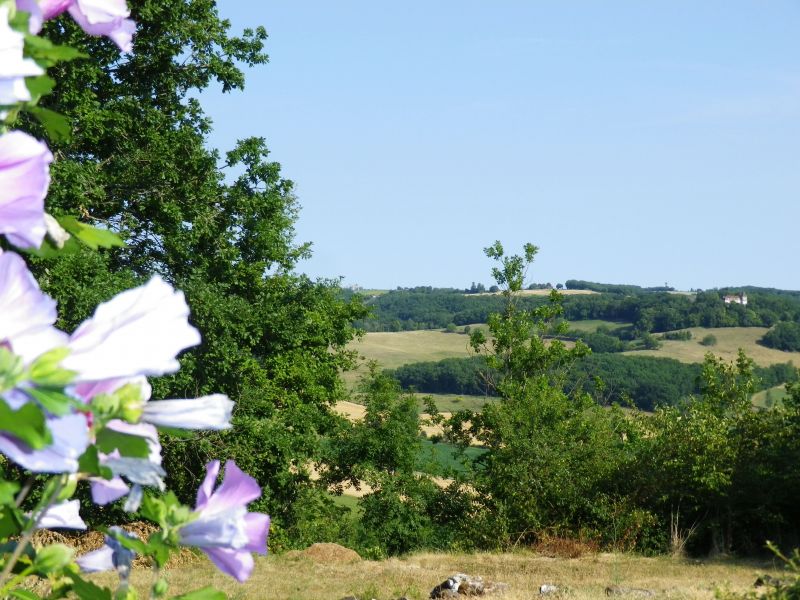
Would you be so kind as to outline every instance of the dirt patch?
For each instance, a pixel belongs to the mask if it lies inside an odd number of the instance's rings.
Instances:
[[[362,561],[360,555],[353,550],[335,543],[315,543],[298,554],[317,563],[349,563]]]

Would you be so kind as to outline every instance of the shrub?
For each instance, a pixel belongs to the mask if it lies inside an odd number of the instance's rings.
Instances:
[[[792,322],[779,322],[763,336],[759,342],[763,345],[772,348],[785,351],[800,351],[800,323]]]
[[[665,340],[682,341],[687,341],[692,339],[692,332],[689,330],[682,330],[678,331],[666,332],[660,337]]]
[[[717,343],[717,337],[712,334],[708,334],[702,338],[699,343],[704,346],[715,346]]]

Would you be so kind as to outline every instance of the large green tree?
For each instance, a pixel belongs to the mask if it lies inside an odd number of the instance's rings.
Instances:
[[[45,104],[78,124],[71,138],[55,144],[49,205],[54,213],[77,215],[81,221],[118,231],[128,246],[98,255],[75,246],[63,256],[35,262],[43,286],[62,305],[62,327],[70,331],[99,301],[156,273],[185,292],[194,322],[203,335],[203,344],[183,356],[180,374],[157,382],[154,397],[187,397],[222,391],[237,401],[232,432],[167,441],[165,451],[173,486],[189,499],[208,457],[233,458],[266,487],[262,506],[276,517],[276,534],[299,527],[300,515],[329,507],[309,480],[307,466],[320,457],[320,440],[337,422],[329,407],[344,393],[338,372],[351,366],[354,356],[345,348],[356,332],[350,323],[366,314],[358,299],[343,302],[336,281],[314,281],[297,273],[298,262],[309,255],[309,245],[295,243],[293,225],[299,213],[292,182],[282,176],[279,164],[271,160],[263,138],[244,139],[223,156],[207,146],[211,124],[197,100],[199,91],[216,84],[226,92],[244,88],[243,67],[267,62],[262,26],[234,36],[212,0],[135,0],[128,2],[138,26],[132,54],[122,55],[106,39],[85,37],[68,18],[48,24],[50,39],[82,48],[90,58],[56,66],[58,86]],[[29,121],[27,127],[37,133],[37,124]]]

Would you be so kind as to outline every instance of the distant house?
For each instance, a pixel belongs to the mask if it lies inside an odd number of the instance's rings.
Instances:
[[[725,304],[732,304],[730,303],[739,304],[745,306],[747,305],[748,301],[747,295],[743,291],[742,293],[723,296],[723,300]]]

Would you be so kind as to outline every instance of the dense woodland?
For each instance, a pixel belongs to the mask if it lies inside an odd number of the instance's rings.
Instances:
[[[664,332],[691,327],[716,327],[755,326],[770,327],[780,322],[800,322],[800,292],[747,287],[702,291],[690,294],[674,294],[635,286],[600,284],[587,285],[584,281],[585,289],[596,289],[602,294],[564,296],[564,318],[571,321],[593,319],[631,323],[630,337],[639,337],[645,333]],[[431,288],[414,288],[394,291],[367,299],[367,304],[374,308],[372,318],[357,323],[367,331],[393,331],[442,328],[451,323],[458,325],[486,322],[490,313],[499,311],[503,304],[502,296],[465,294],[462,290]],[[748,298],[747,306],[724,303],[724,295],[746,291]],[[540,296],[520,298],[522,305],[531,308],[545,304],[548,298]]]
[[[593,353],[574,362],[566,372],[564,392],[579,390],[593,395],[601,405],[618,404],[622,406],[632,405],[642,410],[652,410],[658,406],[677,405],[691,395],[700,393],[702,388],[702,365],[683,363],[673,359],[644,356],[627,356]],[[450,358],[439,361],[411,363],[386,372],[387,376],[397,379],[403,389],[432,394],[454,394],[494,396],[497,373],[490,371],[483,356],[466,358]],[[758,391],[798,380],[797,370],[791,362],[763,367],[753,366],[754,389]]]
[[[206,146],[211,125],[197,99],[210,84],[232,92],[244,87],[243,67],[265,63],[266,32],[259,27],[234,35],[211,0],[133,0],[130,4],[139,27],[134,55],[121,57],[105,40],[83,37],[68,21],[48,25],[51,39],[90,49],[92,58],[56,66],[59,84],[47,105],[84,125],[55,146],[50,199],[53,210],[112,228],[123,236],[128,247],[98,253],[81,250],[36,258],[34,266],[45,291],[59,301],[63,329],[71,330],[100,302],[156,273],[183,290],[204,343],[182,355],[180,374],[155,382],[154,399],[224,392],[236,401],[232,430],[167,439],[164,451],[171,488],[190,504],[208,457],[231,459],[257,479],[265,493],[256,508],[272,514],[271,546],[274,552],[319,541],[339,541],[372,558],[424,548],[472,550],[520,547],[548,535],[589,539],[606,548],[655,553],[673,551],[758,554],[768,538],[788,547],[800,544],[800,386],[792,386],[782,405],[755,411],[750,403],[758,378],[792,379],[791,368],[757,372],[745,355],[731,365],[709,356],[703,365],[689,367],[655,359],[620,362],[614,353],[595,353],[582,341],[569,348],[559,338],[570,338],[568,320],[595,318],[628,323],[625,334],[600,333],[623,343],[691,326],[773,325],[800,319],[799,294],[747,288],[749,306],[724,305],[721,289],[687,296],[638,289],[607,289],[597,295],[539,298],[517,297],[525,285],[521,274],[537,253],[533,245],[510,257],[498,243],[486,249],[497,265],[492,275],[501,294],[491,296],[436,289],[403,290],[368,299],[341,291],[336,281],[312,280],[301,273],[310,247],[295,240],[293,226],[300,213],[293,187],[261,138],[246,139],[222,154]],[[462,411],[447,419],[426,407],[444,430],[443,439],[461,460],[460,468],[439,472],[453,481],[443,488],[419,467],[423,447],[417,400],[377,369],[368,374],[354,398],[366,405],[367,418],[352,424],[332,409],[337,400],[349,397],[340,374],[356,364],[348,344],[364,329],[372,331],[442,327],[487,322],[490,335],[472,331],[473,367],[491,372],[491,394],[498,399],[480,412]],[[373,486],[355,512],[337,502],[342,486],[364,482]],[[600,406],[627,396],[651,413]],[[119,508],[93,510],[92,519],[101,522],[119,519]]]

